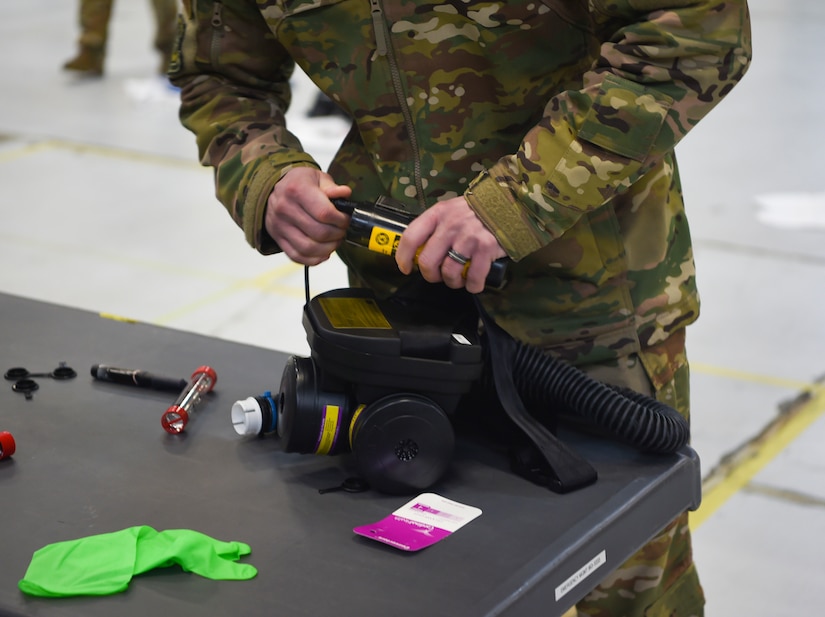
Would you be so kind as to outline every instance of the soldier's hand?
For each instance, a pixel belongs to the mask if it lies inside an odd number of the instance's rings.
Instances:
[[[485,281],[493,261],[507,255],[495,237],[472,210],[463,196],[438,202],[416,218],[402,234],[396,254],[396,261],[401,271],[409,275],[416,263],[424,278],[430,282],[442,281],[450,288],[464,288],[471,293],[479,293],[484,289]]]
[[[290,259],[300,264],[312,266],[326,261],[344,239],[349,220],[347,215],[338,211],[329,200],[335,198],[347,198],[352,194],[349,187],[336,184],[330,175],[310,167],[296,167],[287,172],[276,184],[268,199],[264,223],[266,230]]]

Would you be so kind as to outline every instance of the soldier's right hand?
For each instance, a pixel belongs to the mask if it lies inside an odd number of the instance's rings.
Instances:
[[[350,198],[351,187],[336,184],[330,175],[312,167],[295,167],[286,173],[276,184],[268,199],[264,222],[265,228],[281,249],[290,259],[303,265],[316,265],[327,260],[344,239],[349,222],[349,216],[337,210],[329,200],[336,198]]]

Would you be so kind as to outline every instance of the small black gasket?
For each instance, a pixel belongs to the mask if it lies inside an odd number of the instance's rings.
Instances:
[[[326,493],[342,491],[350,493],[357,493],[364,492],[370,489],[369,484],[363,479],[356,477],[347,477],[340,485],[328,488],[318,490],[319,494],[326,494]]]
[[[24,378],[30,374],[28,370],[21,367],[9,368],[4,375],[5,379],[15,381]]]
[[[32,397],[33,392],[39,389],[39,384],[31,379],[26,378],[17,380],[11,388],[16,392],[24,394],[26,398],[30,400]]]
[[[62,364],[58,368],[54,369],[51,375],[51,377],[57,380],[65,380],[75,378],[77,375],[76,371],[70,367]]]
[[[77,376],[76,371],[61,361],[60,365],[51,372],[45,373],[33,373],[22,367],[16,367],[8,369],[4,375],[5,379],[15,381],[25,378],[42,377],[47,377],[59,380],[64,380],[71,379]]]
[[[27,400],[31,400],[33,396],[33,392],[39,389],[39,384],[32,379],[34,377],[48,377],[57,380],[66,380],[75,378],[77,374],[75,370],[68,366],[62,361],[52,372],[46,373],[33,373],[22,367],[14,367],[7,370],[4,375],[6,380],[15,381],[12,388],[15,392],[24,393]]]

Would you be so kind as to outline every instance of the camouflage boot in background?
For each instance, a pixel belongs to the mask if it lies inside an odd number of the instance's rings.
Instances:
[[[99,76],[103,74],[108,28],[112,5],[112,0],[81,0],[79,15],[79,20],[81,33],[78,41],[79,47],[78,55],[64,64],[64,69],[95,76]]]
[[[100,77],[103,73],[103,67],[105,56],[105,48],[95,48],[81,45],[80,49],[77,55],[63,65],[63,69]]]

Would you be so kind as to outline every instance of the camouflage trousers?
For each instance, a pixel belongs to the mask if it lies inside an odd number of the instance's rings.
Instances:
[[[97,49],[105,48],[108,37],[108,29],[114,0],[80,0],[79,19],[81,32],[79,42],[81,46]],[[169,53],[174,42],[176,29],[177,9],[176,0],[151,0],[155,26],[155,35],[153,43],[155,49],[163,53]]]
[[[704,613],[704,594],[693,562],[691,540],[688,524],[688,513],[683,513],[615,571],[576,606],[578,617],[702,617]],[[653,387],[644,366],[645,352],[618,361],[612,366],[582,367],[591,376],[604,382],[627,386],[650,395],[678,410],[684,417],[689,417],[689,369],[686,359],[680,362],[671,379],[657,388]]]

